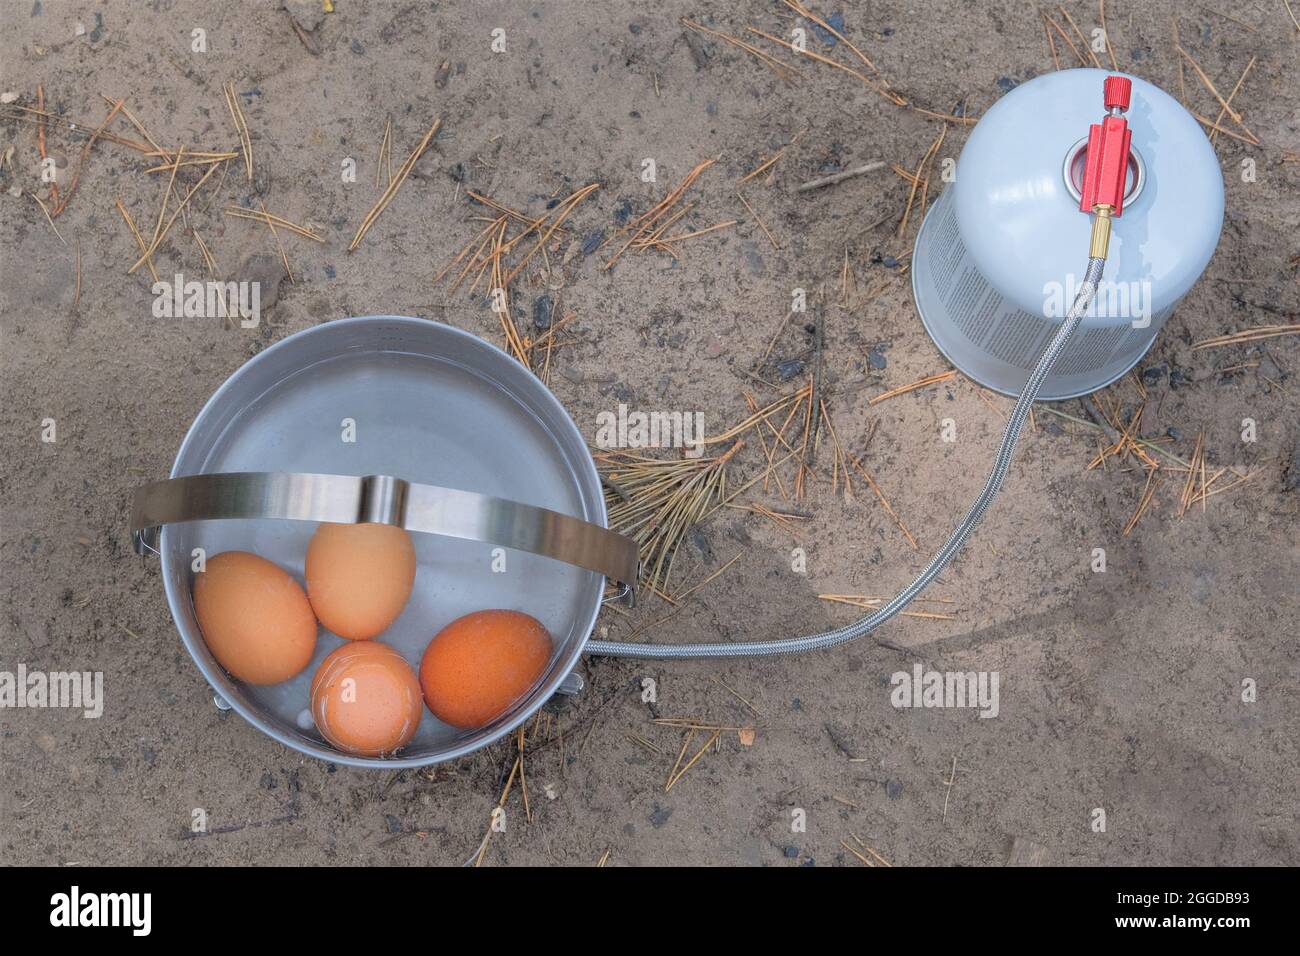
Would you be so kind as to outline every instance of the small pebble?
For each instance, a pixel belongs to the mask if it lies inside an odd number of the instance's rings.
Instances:
[[[543,293],[535,302],[533,308],[533,322],[535,327],[540,330],[550,329],[553,317],[552,312],[553,308],[552,301],[549,295]]]
[[[783,382],[787,382],[799,375],[803,372],[804,366],[804,362],[800,359],[789,359],[778,364],[777,369],[778,375]]]
[[[834,46],[839,42],[835,34],[816,23],[813,23],[814,32],[820,42],[827,46]],[[845,21],[843,11],[838,11],[825,18],[825,22],[837,33],[843,34]]]

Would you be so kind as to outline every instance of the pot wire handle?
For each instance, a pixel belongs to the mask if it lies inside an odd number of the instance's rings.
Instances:
[[[634,540],[596,524],[544,508],[473,492],[411,482],[386,475],[356,476],[299,473],[239,472],[186,476],[154,482],[135,489],[130,526],[135,550],[138,554],[158,553],[159,532],[163,525],[190,521],[244,519],[282,519],[337,523],[384,523],[413,531],[503,546],[543,556],[602,574],[620,588],[620,596],[633,605],[639,567],[638,545]]]

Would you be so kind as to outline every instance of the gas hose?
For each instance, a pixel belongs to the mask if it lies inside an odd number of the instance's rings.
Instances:
[[[966,543],[999,492],[1011,464],[1013,452],[1031,408],[1043,384],[1083,320],[1103,274],[1110,219],[1109,214],[1094,216],[1093,256],[1089,258],[1084,280],[1066,317],[1045,348],[1025,384],[1008,419],[991,471],[969,511],[931,561],[910,584],[876,612],[844,627],[807,636],[766,641],[684,644],[678,645],[589,641],[585,648],[587,654],[643,659],[726,658],[790,655],[835,647],[869,634],[908,606],[947,566]]]

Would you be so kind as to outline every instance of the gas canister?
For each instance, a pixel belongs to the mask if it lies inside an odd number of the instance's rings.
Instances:
[[[1088,247],[1090,222],[1080,212],[1089,147],[1087,132],[1098,116],[1098,93],[1112,74],[1094,68],[1054,72],[1022,84],[998,101],[976,125],[959,157],[954,178],[927,214],[915,244],[912,274],[917,311],[936,346],[964,375],[1001,394],[1016,396],[1078,291],[1080,250]],[[1038,398],[1056,401],[1092,393],[1124,375],[1140,361],[1180,300],[1205,269],[1217,243],[1223,221],[1223,180],[1217,156],[1196,120],[1174,98],[1145,80],[1130,76],[1131,97],[1126,116],[1131,137],[1121,215],[1113,223],[1106,271],[1083,323],[1046,380]]]

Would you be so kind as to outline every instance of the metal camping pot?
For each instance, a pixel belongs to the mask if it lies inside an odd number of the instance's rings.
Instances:
[[[1090,218],[1080,214],[1080,189],[1089,125],[1097,121],[1098,94],[1110,73],[1092,68],[1050,73],[1020,85],[994,104],[976,125],[962,151],[954,178],[928,213],[916,240],[911,277],[918,313],[936,346],[952,364],[978,383],[1008,396],[1017,396],[1076,293],[1082,251],[1089,248]],[[1224,186],[1218,158],[1196,120],[1176,100],[1149,82],[1131,76],[1132,96],[1127,118],[1132,140],[1123,216],[1113,222],[1106,273],[1082,326],[1045,381],[1038,398],[1053,401],[1089,394],[1119,379],[1141,360],[1175,307],[1205,269],[1217,243],[1223,220]]]
[[[137,490],[131,523],[137,551],[159,554],[170,612],[190,655],[218,697],[266,734],[304,754],[352,766],[395,768],[419,766],[459,757],[509,734],[566,686],[593,628],[609,578],[629,600],[638,574],[636,542],[609,531],[601,483],[583,437],[557,399],[532,373],[495,346],[448,325],[421,319],[379,316],[335,321],[289,336],[245,363],[217,391],[198,414],[180,448],[169,478]],[[292,680],[272,686],[251,686],[229,676],[210,653],[197,624],[191,594],[195,548],[210,556],[229,550],[254,551],[302,580],[307,544],[318,522],[380,521],[411,529],[418,558],[415,588],[402,614],[380,638],[416,667],[427,644],[443,626],[464,614],[488,608],[521,609],[542,621],[555,641],[553,657],[536,685],[506,713],[486,727],[463,731],[442,723],[426,710],[414,739],[396,756],[377,758],[343,753],[324,740],[312,724],[308,703],[310,682],[322,659],[343,641],[322,629],[312,663]]]

